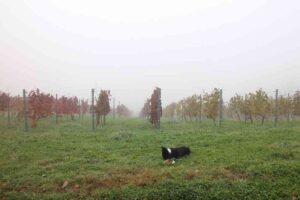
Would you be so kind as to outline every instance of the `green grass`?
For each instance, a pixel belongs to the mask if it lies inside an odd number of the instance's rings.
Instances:
[[[56,126],[53,119],[43,120],[38,124],[38,128],[27,133],[23,132],[22,124],[13,123],[13,127],[7,128],[3,116],[0,125],[0,199],[300,199],[300,122],[280,123],[275,129],[270,122],[262,126],[258,124],[245,124],[232,121],[225,121],[222,128],[214,127],[210,121],[199,124],[195,122],[181,122],[163,121],[160,130],[152,128],[150,124],[140,119],[108,119],[106,128],[97,128],[96,132],[92,132],[89,118],[72,122],[65,120]],[[173,166],[163,165],[161,154],[161,145],[168,146],[188,145],[193,152],[189,157],[178,160]],[[63,182],[68,180],[68,185],[62,189]]]

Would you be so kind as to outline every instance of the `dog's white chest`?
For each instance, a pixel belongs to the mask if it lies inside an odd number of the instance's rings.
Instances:
[[[167,150],[169,153],[170,155],[171,153],[171,149],[169,148],[167,148]]]

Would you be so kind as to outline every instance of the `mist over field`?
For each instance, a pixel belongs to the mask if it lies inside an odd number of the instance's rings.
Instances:
[[[123,103],[137,113],[156,85],[162,88],[162,100],[163,106],[189,95],[206,91],[210,92],[215,88],[223,88],[225,100],[236,93],[243,94],[261,88],[271,92],[277,89],[284,95],[294,92],[300,84],[299,74],[300,34],[300,1],[235,1],[231,0],[195,1],[154,1],[148,2],[132,0],[127,1],[56,1],[0,1],[0,90],[15,95],[20,94],[23,88],[28,90],[39,88],[43,91],[53,94],[91,98],[90,89],[110,89],[117,102]]]
[[[69,0],[0,0],[0,200],[49,199],[147,199],[151,200],[212,199],[216,200],[233,199],[300,199],[300,26],[300,0],[282,0],[153,0],[149,1],[137,0],[89,0],[85,1]]]

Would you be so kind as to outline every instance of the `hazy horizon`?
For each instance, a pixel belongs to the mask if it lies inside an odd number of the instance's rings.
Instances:
[[[226,0],[180,1],[139,1],[135,0],[123,1],[41,1],[33,0],[24,2],[0,0],[0,91],[8,92],[13,95],[22,94],[22,89],[31,90],[37,88],[47,93],[91,99],[91,88],[95,88],[97,93],[102,89],[110,89],[117,105],[119,101],[136,113],[140,111],[145,101],[149,97],[156,86],[162,88],[162,100],[163,106],[196,93],[198,94],[218,88],[222,88],[225,100],[236,93],[243,94],[262,88],[274,97],[274,90],[279,88],[279,93],[286,95],[300,89],[300,56],[300,1],[242,1]]]

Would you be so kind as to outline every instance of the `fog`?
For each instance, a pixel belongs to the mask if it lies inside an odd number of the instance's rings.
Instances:
[[[113,97],[137,113],[156,86],[161,87],[163,106],[195,93],[199,94],[217,88],[222,88],[225,100],[236,93],[243,94],[263,87],[270,95],[274,95],[274,90],[278,88],[280,94],[294,93],[300,87],[300,56],[300,2],[296,0],[285,1],[273,0],[256,0],[250,1],[216,0],[180,1],[173,0],[161,1],[120,0],[110,1],[41,1],[37,0],[19,1],[8,1],[0,0],[0,91],[8,92],[13,95],[21,94],[23,88],[30,90],[36,88],[54,94],[71,96],[75,95],[81,98],[91,98],[91,88],[95,88],[98,93],[102,89],[110,89]]]

